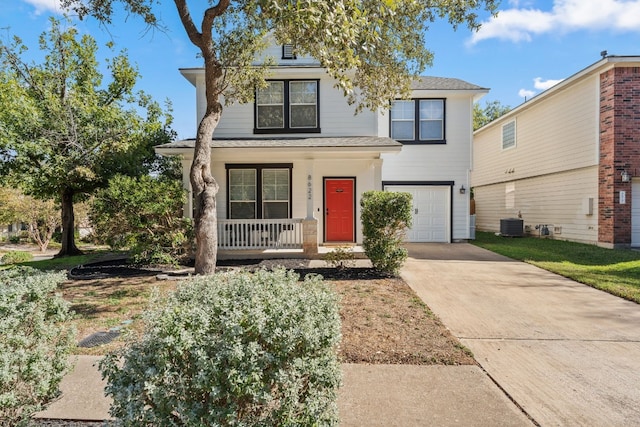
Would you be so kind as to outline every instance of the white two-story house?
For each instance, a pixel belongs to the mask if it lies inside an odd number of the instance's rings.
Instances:
[[[414,225],[408,233],[408,241],[433,242],[448,242],[469,239],[469,175],[471,167],[472,109],[474,100],[484,95],[488,90],[456,79],[425,77],[413,83],[413,99],[395,101],[388,111],[377,112],[365,111],[356,115],[333,80],[313,58],[295,58],[288,46],[272,46],[266,54],[277,59],[266,88],[257,90],[254,103],[227,105],[212,141],[212,172],[221,187],[218,196],[218,223],[220,256],[227,250],[258,250],[291,249],[311,256],[321,245],[361,243],[360,203],[361,193],[370,190],[410,191],[414,197]],[[195,140],[182,140],[156,147],[162,155],[182,155],[184,184],[189,190],[189,172]],[[204,74],[203,68],[187,68],[179,71],[196,88],[197,120],[202,118],[206,108]],[[191,196],[184,212],[192,213]]]

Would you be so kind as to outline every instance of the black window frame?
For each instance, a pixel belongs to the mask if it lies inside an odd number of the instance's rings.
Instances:
[[[284,123],[282,128],[258,128],[258,107],[257,98],[258,90],[255,91],[254,110],[254,125],[253,134],[292,134],[321,133],[320,120],[320,79],[270,79],[266,82],[282,82],[284,90],[283,110],[284,118]],[[301,127],[291,127],[290,122],[290,91],[289,87],[291,82],[314,82],[316,85],[316,126],[307,128]]]
[[[294,52],[295,48],[293,44],[283,44],[282,47],[282,55],[281,59],[286,60],[293,60],[297,59],[297,58]],[[287,52],[288,49],[290,53]]]
[[[414,105],[414,139],[409,140],[399,139],[394,139],[403,144],[410,145],[414,144],[421,145],[439,145],[446,144],[446,123],[447,119],[446,98],[413,98],[409,99],[398,99],[394,101],[411,101]],[[420,101],[435,101],[433,100],[442,101],[443,108],[442,129],[442,139],[420,139]],[[393,101],[389,107],[389,135],[392,139],[392,127],[393,121],[391,115],[391,110],[393,106]]]
[[[293,203],[292,199],[293,189],[292,173],[293,167],[293,163],[267,163],[263,164],[225,164],[226,172],[226,219],[232,219],[230,216],[231,211],[230,206],[230,170],[248,169],[256,171],[256,208],[255,206],[256,219],[263,219],[263,198],[262,194],[263,190],[262,183],[262,172],[266,169],[288,169],[289,173],[289,200],[288,219],[292,218],[292,209]]]

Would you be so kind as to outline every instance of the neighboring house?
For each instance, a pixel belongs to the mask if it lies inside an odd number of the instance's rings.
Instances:
[[[472,182],[476,203],[477,229],[499,232],[501,219],[521,216],[527,234],[595,244],[606,247],[640,246],[640,178],[640,143],[640,56],[607,56],[528,101],[474,133]]]
[[[425,77],[414,83],[414,100],[394,102],[390,113],[365,111],[357,115],[333,80],[314,59],[293,57],[289,46],[272,46],[266,54],[277,59],[266,88],[257,91],[255,103],[227,105],[212,140],[212,172],[221,187],[217,197],[219,250],[254,249],[304,250],[305,255],[316,253],[319,245],[362,243],[362,227],[360,221],[360,200],[362,192],[381,189],[409,191],[414,195],[414,225],[408,235],[408,241],[450,241],[469,239],[469,193],[461,189],[468,189],[471,164],[472,110],[473,100],[487,93],[486,89],[455,79]],[[167,156],[179,155],[183,156],[183,181],[186,189],[190,190],[189,169],[193,156],[194,140],[182,140],[157,147],[157,152]],[[203,117],[206,106],[204,91],[204,68],[180,69],[183,76],[196,87],[197,123]],[[185,211],[189,217],[193,207],[190,196]]]

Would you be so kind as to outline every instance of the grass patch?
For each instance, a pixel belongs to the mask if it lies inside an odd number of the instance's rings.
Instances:
[[[640,252],[632,250],[606,249],[597,246],[559,240],[532,238],[508,238],[497,236],[493,233],[485,232],[476,232],[476,239],[473,244],[514,259],[520,260],[631,301],[640,303]]]

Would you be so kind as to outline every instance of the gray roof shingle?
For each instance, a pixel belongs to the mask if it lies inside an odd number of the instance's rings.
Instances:
[[[467,82],[459,79],[453,78],[426,76],[422,76],[417,80],[412,81],[411,85],[411,89],[416,90],[461,90],[484,91],[488,90],[488,89]]]

